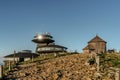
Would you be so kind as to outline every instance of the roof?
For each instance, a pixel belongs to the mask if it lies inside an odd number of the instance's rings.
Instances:
[[[91,50],[94,50],[95,49],[92,45],[88,45],[84,48],[82,49],[85,50],[89,50],[87,49]]]
[[[36,57],[39,56],[38,54],[34,53],[29,53],[17,52],[19,53],[15,53],[15,57],[26,58]],[[10,57],[14,57],[14,54],[9,54],[11,55],[4,56],[4,58]]]
[[[105,42],[106,44],[106,41],[105,41],[97,35],[87,43],[94,42]]]
[[[67,49],[68,48],[63,46],[57,45],[42,45],[44,46],[39,46],[39,48],[44,47],[54,47],[63,48]]]
[[[43,36],[53,38],[50,34],[43,34]]]
[[[52,39],[53,37],[48,33],[44,34],[42,34],[38,35],[38,34],[34,36],[34,39],[32,41],[36,43],[49,43],[56,42]]]
[[[53,53],[64,52],[68,52],[64,50],[49,50],[47,51],[36,51],[39,53]]]
[[[51,39],[41,39],[43,40],[36,39],[31,40],[36,43],[51,43],[55,41]]]

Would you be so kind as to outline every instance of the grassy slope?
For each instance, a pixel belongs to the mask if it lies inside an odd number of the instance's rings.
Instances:
[[[19,65],[19,70],[12,72],[12,75],[8,75],[8,77],[13,78],[19,79],[23,79],[40,80],[79,80],[96,79],[95,73],[96,71],[96,63],[92,65],[88,65],[87,63],[90,58],[89,55],[85,54],[81,54],[65,55],[58,55],[62,57],[54,57],[54,55],[50,55],[52,54],[48,55],[44,55],[37,58],[32,61],[30,61],[24,62]],[[109,72],[109,67],[113,67],[120,68],[120,54],[115,54],[115,53],[113,54],[108,54],[100,55],[100,63],[101,73],[103,73],[102,77],[106,80],[107,80],[108,76],[107,76]]]

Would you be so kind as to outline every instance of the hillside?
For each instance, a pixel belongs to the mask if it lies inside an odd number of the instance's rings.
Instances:
[[[34,61],[35,62],[30,62],[21,64],[7,75],[7,78],[11,79],[22,80],[98,80],[100,77],[103,80],[110,80],[111,76],[112,76],[113,79],[115,76],[114,72],[116,71],[108,68],[114,67],[116,67],[120,68],[120,58],[119,60],[120,55],[118,54],[112,54],[100,55],[100,73],[99,75],[96,71],[96,68],[97,64],[95,63],[91,65],[90,66],[88,62],[90,59],[90,55],[86,54],[71,54],[73,55],[68,55],[59,57],[55,57],[42,59],[39,58]],[[112,73],[114,74],[109,74]]]

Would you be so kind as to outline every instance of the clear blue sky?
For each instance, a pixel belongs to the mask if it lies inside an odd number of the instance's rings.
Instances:
[[[91,39],[97,34],[103,39],[108,42],[107,43],[107,48],[109,49],[114,48],[119,50],[120,48],[120,36],[119,38],[120,32],[120,1],[118,0],[0,0],[0,56],[3,56],[11,53],[15,50],[20,51],[25,49],[29,49],[33,51],[33,53],[37,45],[32,42],[31,41],[36,33],[49,32],[51,33],[56,41],[56,44],[63,45],[67,47],[68,47],[68,51],[72,51],[77,50],[78,52],[82,52],[82,48],[84,48],[87,44],[87,42]]]

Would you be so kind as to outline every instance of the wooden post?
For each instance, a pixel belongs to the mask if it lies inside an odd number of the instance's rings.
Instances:
[[[3,75],[3,65],[0,65],[0,79],[2,79]]]
[[[118,70],[116,70],[115,75],[115,80],[120,80],[120,71]]]
[[[31,52],[32,56],[32,63],[33,61],[33,54]]]
[[[14,63],[12,64],[16,64],[15,57],[16,57],[15,53],[16,55],[16,51],[14,49]]]
[[[57,55],[58,54],[54,53],[54,57],[57,57]]]
[[[96,59],[97,67],[97,72],[99,72],[99,56],[96,55]]]
[[[11,63],[9,59],[9,72],[11,69]]]

